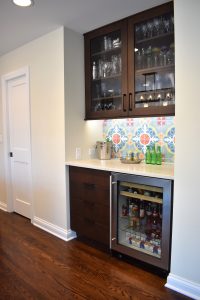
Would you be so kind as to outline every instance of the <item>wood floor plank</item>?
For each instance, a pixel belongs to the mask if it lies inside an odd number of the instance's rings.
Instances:
[[[76,240],[66,242],[51,235],[32,225],[29,220],[14,213],[10,214],[0,210],[0,299],[56,299],[76,299],[80,300],[85,299],[99,300],[108,299],[119,300],[123,299],[144,300],[184,300],[190,299],[164,287],[166,279],[132,264],[128,263]]]

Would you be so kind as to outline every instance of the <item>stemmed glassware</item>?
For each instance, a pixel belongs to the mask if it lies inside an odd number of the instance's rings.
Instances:
[[[156,36],[158,36],[160,32],[160,18],[156,17],[158,18],[154,18],[153,22],[154,34]]]
[[[152,21],[148,21],[147,24],[147,34],[148,38],[151,38],[153,34],[153,22]]]
[[[170,31],[173,32],[174,30],[174,17],[175,16],[171,15],[170,20]]]
[[[141,25],[139,24],[140,25],[136,25],[135,28],[136,41],[139,41],[141,38],[141,32],[142,34],[141,29]]]
[[[169,18],[165,18],[163,19],[164,31],[165,33],[169,33],[170,31],[170,22]]]
[[[147,37],[147,24],[145,23],[143,23],[141,27],[142,31],[142,39],[146,39]]]

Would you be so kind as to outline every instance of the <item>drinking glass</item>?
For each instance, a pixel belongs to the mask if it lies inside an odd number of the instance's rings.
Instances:
[[[153,24],[154,35],[157,36],[160,34],[160,18],[156,17],[155,19],[154,17]]]
[[[168,17],[166,18],[164,18],[163,21],[164,27],[164,31],[165,33],[169,33],[170,31],[170,21]]]
[[[111,72],[114,76],[115,75],[119,73],[119,57],[116,55],[112,55],[111,58],[111,63],[112,65],[111,70],[112,68]]]
[[[170,17],[170,31],[173,32],[174,30],[174,17],[172,14]]]
[[[148,21],[147,24],[147,37],[150,38],[152,37],[153,31],[153,22],[152,21]]]
[[[145,23],[143,23],[141,28],[142,30],[142,39],[146,39],[147,37],[147,24]]]
[[[147,68],[151,68],[152,66],[152,48],[150,45],[146,50],[146,64]]]
[[[140,40],[141,38],[141,32],[142,34],[141,29],[141,25],[136,25],[135,27],[135,31],[136,41]]]
[[[160,52],[159,63],[160,61],[160,66],[166,66],[167,64],[167,54],[168,48],[166,46],[162,46]]]
[[[112,66],[111,62],[107,61],[106,60],[103,64],[102,68],[103,72],[103,76],[104,78],[110,76],[111,74]]]

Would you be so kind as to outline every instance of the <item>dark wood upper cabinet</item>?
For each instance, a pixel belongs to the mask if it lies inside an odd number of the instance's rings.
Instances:
[[[162,5],[100,28],[85,34],[85,92],[86,110],[85,119],[96,119],[126,117],[175,115],[175,100],[174,33],[173,2]]]

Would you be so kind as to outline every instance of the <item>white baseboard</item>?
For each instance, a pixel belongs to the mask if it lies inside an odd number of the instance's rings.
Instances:
[[[7,209],[7,204],[6,204],[2,202],[0,202],[0,209],[5,211],[9,211]]]
[[[57,237],[66,241],[68,241],[77,237],[75,232],[71,230],[66,230],[58,226],[48,222],[44,220],[37,217],[34,217],[33,220],[33,225],[34,225],[53,235],[57,236]]]
[[[200,284],[195,283],[187,280],[181,277],[170,273],[167,278],[167,282],[165,285],[165,287],[169,288],[178,292],[193,299],[200,300]]]

